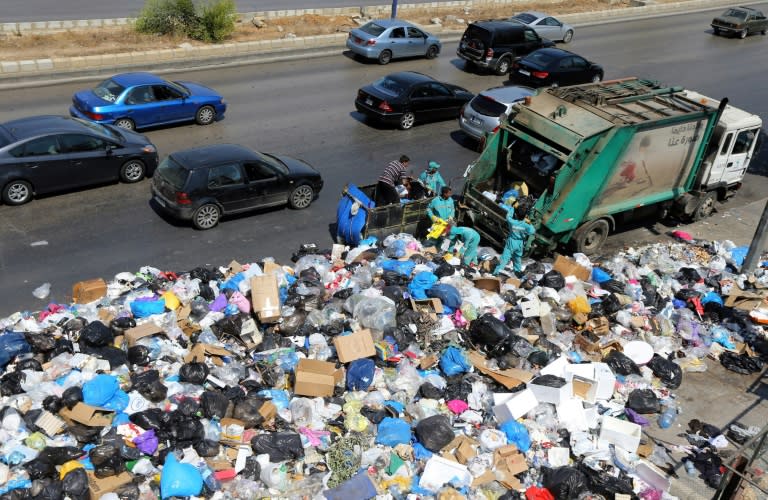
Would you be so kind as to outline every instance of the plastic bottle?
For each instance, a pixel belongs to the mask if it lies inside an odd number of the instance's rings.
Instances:
[[[687,474],[691,476],[697,475],[697,471],[694,464],[691,460],[685,460],[683,461]]]
[[[667,429],[673,424],[676,419],[677,415],[677,408],[673,403],[669,403],[659,417],[658,422],[659,426],[663,429]]]
[[[268,454],[262,454],[257,456],[257,460],[261,467],[260,478],[269,488],[276,488],[283,491],[287,485],[287,473],[284,465],[280,463],[270,463]]]
[[[200,473],[203,479],[204,484],[208,490],[213,491],[217,491],[221,489],[221,484],[215,476],[213,471],[204,460],[201,460],[196,467]]]

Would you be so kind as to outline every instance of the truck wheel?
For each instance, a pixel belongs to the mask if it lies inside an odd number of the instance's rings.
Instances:
[[[695,222],[711,216],[715,209],[716,193],[714,192],[707,192],[700,200],[696,208],[691,216],[691,220]]]
[[[574,249],[578,252],[588,255],[592,255],[598,252],[606,240],[608,236],[610,229],[608,221],[604,219],[598,219],[586,223],[578,228],[574,236]]]

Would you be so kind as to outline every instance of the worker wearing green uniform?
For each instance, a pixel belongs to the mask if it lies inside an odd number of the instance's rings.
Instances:
[[[535,231],[534,227],[527,222],[515,219],[514,209],[510,209],[506,219],[509,225],[509,232],[500,261],[493,274],[498,275],[506,266],[511,259],[513,263],[513,269],[516,274],[522,272],[522,256],[525,243],[529,236],[533,235]]]
[[[440,196],[434,198],[429,204],[427,208],[427,216],[434,222],[438,218],[447,221],[455,219],[455,208],[454,201],[451,196],[452,192],[451,188],[447,186],[443,186],[440,192]]]
[[[462,261],[464,265],[475,265],[478,263],[477,256],[477,251],[480,240],[480,234],[475,230],[469,227],[453,226],[446,227],[446,235],[451,243],[449,250],[454,247],[460,240],[463,244],[461,251]]]
[[[440,168],[440,164],[435,161],[430,161],[427,169],[419,175],[419,179],[423,185],[435,195],[437,195],[446,184],[438,170]]]

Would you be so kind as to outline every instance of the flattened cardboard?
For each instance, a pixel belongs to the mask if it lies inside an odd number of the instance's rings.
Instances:
[[[333,363],[318,360],[306,359],[300,359],[295,371],[295,379],[294,394],[299,395],[322,397],[333,395],[335,385],[341,380],[342,374],[341,370],[338,370]]]
[[[112,492],[124,485],[130,483],[133,479],[132,473],[124,472],[120,473],[119,475],[102,478],[97,478],[94,473],[89,471],[87,474],[90,498],[92,500],[98,500],[104,495]]]
[[[99,277],[95,279],[81,281],[73,285],[72,294],[74,303],[83,304],[92,302],[105,296],[107,292],[107,285],[105,281]]]
[[[574,259],[561,255],[557,254],[553,265],[553,269],[561,273],[564,277],[569,276],[574,276],[582,281],[588,281],[591,276],[591,271],[577,263]]]
[[[261,323],[270,323],[275,322],[280,319],[281,313],[281,308],[279,298],[279,290],[277,277],[272,273],[259,276],[253,276],[251,279],[251,294],[253,309]]]
[[[263,270],[264,274],[270,275],[275,273],[276,271],[278,272],[282,271],[282,267],[274,262],[272,261],[266,261],[263,265]]]
[[[509,389],[514,388],[531,380],[533,376],[531,373],[524,370],[516,369],[495,370],[491,369],[486,366],[486,358],[478,352],[473,351],[468,354],[468,358],[471,364],[479,371],[489,376]]]
[[[138,340],[147,336],[160,335],[165,335],[164,329],[150,321],[129,329],[124,332],[125,339],[129,347],[133,347]]]
[[[337,352],[337,356],[340,362],[345,363],[364,358],[370,357],[376,355],[376,351],[373,339],[370,330],[364,329],[348,335],[341,335],[334,337],[333,342]]]
[[[572,379],[573,391],[574,396],[590,403],[595,403],[597,394],[598,385],[597,381],[587,378],[574,375]]]
[[[726,298],[724,306],[731,307],[746,311],[750,311],[765,304],[766,298],[765,293],[757,293],[745,291],[735,288],[734,288]]]
[[[71,410],[65,406],[59,411],[59,415],[65,419],[77,422],[87,426],[96,427],[102,427],[111,425],[114,413],[110,410],[93,406],[78,402]]]
[[[198,362],[205,362],[206,355],[213,357],[231,356],[231,353],[227,349],[209,344],[198,343],[194,345],[184,359],[185,363]],[[215,362],[218,360],[213,360],[215,364],[222,363],[220,359],[218,363]]]
[[[473,280],[475,288],[492,292],[500,293],[501,289],[501,280],[498,278],[477,278]]]
[[[270,401],[265,401],[261,406],[258,411],[259,415],[263,418],[265,422],[268,422],[275,418],[277,414],[277,407]]]
[[[237,262],[237,261],[234,260],[229,263],[228,267],[232,274],[237,274],[243,271],[244,269],[242,265]]]

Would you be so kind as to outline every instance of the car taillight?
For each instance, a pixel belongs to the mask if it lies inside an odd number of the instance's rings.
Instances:
[[[513,62],[512,64],[512,68],[517,69],[521,66],[520,65],[518,62]]]
[[[191,199],[190,199],[188,194],[184,192],[176,192],[176,203],[180,205],[190,205],[191,203]]]
[[[372,39],[374,38],[367,40],[366,45],[372,46],[376,44],[376,39]]]
[[[536,78],[543,79],[547,78],[549,74],[548,72],[537,71],[533,71],[532,74],[532,76]]]
[[[386,101],[382,101],[378,106],[378,108],[386,112],[392,112],[392,108],[391,107]]]
[[[84,114],[85,114],[90,118],[94,120],[102,120],[104,117],[104,115],[96,113],[94,113],[86,111]]]
[[[491,134],[495,134],[500,128],[500,127],[498,124],[491,132]]]
[[[488,60],[492,59],[493,57],[494,52],[493,49],[490,48],[486,50],[485,57]]]

